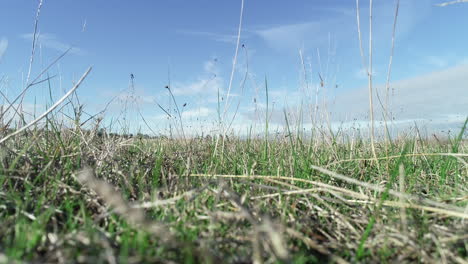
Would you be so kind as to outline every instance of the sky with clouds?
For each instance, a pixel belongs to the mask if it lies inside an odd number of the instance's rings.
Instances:
[[[79,78],[89,65],[93,66],[92,72],[78,91],[80,102],[91,115],[107,107],[106,124],[123,116],[133,127],[148,133],[152,131],[167,133],[169,128],[180,127],[180,116],[186,133],[213,133],[219,128],[219,121],[239,134],[252,127],[262,127],[266,117],[268,91],[268,119],[273,128],[282,129],[287,116],[288,122],[301,120],[305,128],[316,122],[330,122],[335,125],[364,124],[368,118],[367,72],[363,67],[358,36],[355,1],[344,0],[290,1],[245,0],[236,68],[231,79],[241,9],[241,0],[219,1],[210,0],[190,1],[174,0],[144,1],[44,0],[38,20],[36,49],[31,74],[33,78],[66,50],[72,48],[67,55],[49,70],[52,99],[58,100]],[[439,129],[455,128],[464,122],[468,112],[468,4],[437,7],[443,0],[400,0],[388,100],[394,124],[422,124]],[[0,90],[11,100],[25,87],[30,61],[35,19],[39,1],[2,0],[0,4],[0,75]],[[384,114],[381,105],[385,104],[388,67],[391,49],[396,0],[375,0],[373,8],[373,65],[375,116],[380,121]],[[43,111],[51,102],[48,82],[33,87],[25,97],[26,104],[38,106],[37,112]],[[368,64],[369,38],[369,1],[360,0],[361,29],[365,64]],[[0,98],[0,104],[5,104],[4,98]]]

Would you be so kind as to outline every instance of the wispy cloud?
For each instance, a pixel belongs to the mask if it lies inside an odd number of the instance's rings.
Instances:
[[[328,34],[322,35],[326,32],[323,31],[323,23],[317,21],[315,22],[311,22],[292,24],[283,25],[268,27],[258,30],[254,31],[257,35],[263,39],[267,44],[273,48],[277,49],[296,50],[304,45],[308,45],[312,41],[316,44],[321,45],[326,43]]]
[[[190,83],[175,83],[173,90],[174,95],[178,96],[182,95],[183,96],[187,96],[207,94],[217,94],[218,89],[222,91],[223,84],[221,78],[214,76],[209,77],[201,77],[194,81]]]
[[[64,52],[70,48],[72,48],[69,52],[69,53],[78,55],[82,55],[86,54],[86,52],[80,48],[74,46],[70,44],[68,44],[60,40],[57,36],[53,34],[41,33],[36,36],[37,38],[38,43],[44,47],[62,52]],[[26,40],[32,40],[34,34],[30,33],[26,33],[28,34],[22,34],[20,37]]]
[[[214,41],[219,42],[227,43],[231,44],[235,44],[237,40],[237,35],[232,34],[223,34],[210,32],[202,31],[193,31],[179,30],[178,33],[186,35],[196,36],[201,37],[208,38]],[[245,38],[245,36],[242,37]]]
[[[332,37],[332,41],[339,43],[345,43],[346,47],[353,46],[353,49],[358,44],[357,40],[356,7],[348,4],[334,8],[330,8],[311,10],[311,20],[274,25],[265,25],[250,31],[262,39],[271,47],[278,50],[283,50],[296,52],[298,48],[307,47],[315,48],[328,45],[330,34]],[[402,0],[398,20],[398,24],[397,39],[399,40],[410,33],[418,23],[430,14],[431,0],[412,1],[410,0]],[[394,18],[394,1],[382,1],[374,5],[374,39],[377,45],[382,44],[389,45]],[[368,18],[369,8],[364,2],[360,8],[361,14],[361,23],[363,39],[367,39]],[[335,13],[332,15],[327,15],[331,13]]]
[[[8,47],[8,39],[4,38],[3,37],[0,41],[0,62],[2,58],[6,51]]]

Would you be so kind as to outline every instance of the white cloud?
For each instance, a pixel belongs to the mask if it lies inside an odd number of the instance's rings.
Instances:
[[[391,93],[394,89],[394,95],[390,95],[391,110],[395,119],[392,123],[401,127],[414,125],[414,122],[423,123],[432,128],[453,128],[463,122],[468,115],[468,64],[462,64],[447,69],[394,82],[390,84]],[[362,87],[338,94],[326,103],[326,109],[321,99],[319,106],[319,119],[323,114],[324,110],[331,113],[330,122],[336,127],[344,125],[348,127],[358,126],[367,127],[369,118],[368,87]],[[289,96],[287,105],[270,108],[271,116],[269,122],[276,124],[285,124],[284,107],[290,123],[294,124],[302,114],[305,123],[310,125],[313,111],[313,102],[306,102],[301,109],[293,97]],[[383,111],[375,95],[374,100],[374,110],[377,128],[381,125]],[[252,121],[258,120],[258,115],[252,108],[243,112],[242,116]],[[385,97],[385,85],[375,85],[374,95],[378,90],[381,100]],[[257,110],[264,113],[264,105]],[[274,95],[281,96],[281,91],[276,91]]]
[[[217,96],[219,90],[221,94],[224,90],[224,83],[223,79],[219,75],[219,69],[215,62],[216,61],[211,60],[204,63],[204,73],[199,77],[195,81],[187,83],[177,82],[172,86],[172,91],[175,96],[185,96],[202,95],[206,95]]]
[[[3,37],[0,41],[0,62],[2,58],[6,51],[8,47],[8,39],[4,38]]]
[[[72,48],[69,52],[69,53],[78,55],[82,55],[86,53],[85,51],[70,44],[65,43],[58,39],[58,37],[53,34],[48,34],[44,33],[44,34],[41,33],[36,36],[38,44],[42,45],[44,47],[48,48],[62,52],[64,52],[70,48]],[[32,40],[33,36],[32,32],[27,34],[23,34],[22,33],[21,38],[28,40]]]
[[[197,109],[188,110],[183,112],[182,115],[183,118],[196,118],[207,117],[212,115],[216,113],[216,111],[212,109],[205,107],[201,107]]]
[[[468,65],[463,64],[454,67],[404,80],[394,82],[390,84],[390,89],[396,93],[391,98],[391,109],[395,116],[399,120],[413,120],[417,119],[438,120],[442,122],[450,116],[468,116]],[[352,120],[353,118],[364,119],[368,112],[368,95],[367,86],[362,88],[337,95],[336,99],[332,108],[338,120]],[[375,98],[374,103],[376,111],[376,117],[380,118],[382,114],[377,98]],[[385,96],[384,86],[378,85],[376,86],[382,100]]]
[[[197,80],[191,83],[184,84],[182,83],[174,83],[173,94],[177,96],[183,95],[184,96],[190,96],[195,95],[206,94],[217,95],[218,89],[222,92],[223,83],[221,78],[216,76],[211,76],[213,77],[205,78],[201,77]]]

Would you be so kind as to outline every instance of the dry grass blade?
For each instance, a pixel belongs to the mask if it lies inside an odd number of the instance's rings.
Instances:
[[[369,104],[369,114],[371,130],[370,134],[371,146],[372,153],[374,158],[378,164],[377,156],[375,148],[375,124],[374,115],[373,92],[373,37],[373,0],[369,0],[369,49],[368,80]]]
[[[468,219],[468,212],[460,212],[434,207],[420,205],[416,204],[408,203],[393,201],[385,201],[381,204],[384,206],[399,208],[409,208],[422,210],[424,211],[436,213],[441,215],[455,217],[463,219]],[[347,201],[350,203],[367,204],[376,204],[379,202],[373,201],[349,201],[351,200]]]
[[[468,218],[468,214],[465,213],[462,208],[457,207],[446,204],[441,203],[425,198],[423,198],[398,192],[394,190],[390,189],[388,193],[396,197],[403,198],[409,200],[420,201],[424,202],[433,206],[451,209],[453,211],[462,214],[456,214],[462,216],[462,218]],[[364,182],[355,179],[323,168],[317,166],[311,165],[311,169],[312,168],[334,178],[335,178],[357,185],[379,192],[384,192],[385,188],[377,185]]]
[[[437,202],[429,199],[403,193],[391,189],[388,193],[396,197],[411,201],[411,203],[403,203],[391,201],[385,201],[383,205],[392,207],[405,208],[415,208],[440,214],[464,219],[468,219],[468,213],[461,208],[447,204]],[[342,192],[342,193],[360,199],[364,199],[358,201],[346,200],[346,202],[353,203],[374,204],[370,197],[353,191],[338,187],[333,186],[319,182],[299,178],[295,178],[280,176],[243,175],[229,175],[191,174],[190,177],[204,177],[227,178],[255,179],[264,180],[274,179],[301,182],[324,187]],[[385,191],[385,188],[377,185],[364,182],[312,165],[312,168],[330,176],[371,190],[379,192]],[[315,189],[301,189],[303,190],[289,191],[280,194],[288,195],[297,194],[308,194],[317,190]],[[276,193],[270,195],[266,195],[262,197],[253,197],[250,199],[269,198],[280,195]],[[433,206],[433,207],[415,204],[415,202],[425,202],[425,203]]]
[[[435,207],[423,206],[415,204],[403,202],[403,201],[396,202],[392,201],[384,201],[382,205],[392,207],[403,209],[410,208],[417,209],[449,216],[457,217],[462,218],[467,218],[468,216],[466,213],[461,213],[440,208]],[[251,197],[250,200],[255,200],[260,199],[271,198],[279,196],[298,195],[305,194],[309,194],[321,191],[325,191],[331,194],[336,196],[336,194],[328,190],[316,188],[314,189],[299,189],[298,190],[288,191],[277,193],[263,195],[259,196]],[[376,204],[375,199],[368,197],[364,200],[340,200],[346,203],[353,204]],[[399,197],[400,199],[404,199],[404,197]]]
[[[222,135],[222,140],[221,144],[222,152],[224,151],[224,147],[227,130],[228,129],[224,123],[226,118],[227,112],[230,107],[231,90],[234,78],[235,71],[237,63],[237,59],[239,51],[240,41],[242,29],[243,16],[244,10],[244,0],[241,0],[241,5],[239,21],[238,31],[236,43],[236,47],[232,65],[232,67],[228,87],[226,95],[226,99],[222,116],[219,113],[219,123],[220,127],[219,128],[221,133],[217,136],[214,154],[215,156],[218,152],[220,136]],[[219,89],[218,91],[218,109],[219,107]],[[232,123],[237,113],[237,109],[232,121]],[[220,111],[220,109],[217,110]]]
[[[387,156],[376,158],[379,160],[383,160],[401,158],[402,156],[407,157],[414,157],[423,156],[421,157],[430,156],[449,156],[457,158],[458,160],[466,166],[467,165],[465,161],[460,158],[464,157],[468,157],[468,154],[462,153],[407,153],[409,154],[399,155]],[[373,159],[363,158],[360,158],[356,159],[351,159],[339,160],[334,162],[328,163],[326,167],[331,167],[329,166],[334,165],[346,162],[365,161],[371,161],[375,159],[371,158]]]
[[[32,37],[32,44],[30,60],[29,67],[26,80],[26,83],[28,83],[31,75],[32,66],[33,64],[36,47],[37,37],[38,25],[41,8],[43,4],[43,0],[40,0],[38,6],[36,13],[36,16],[34,26],[34,31]]]
[[[322,187],[326,189],[337,191],[354,198],[361,199],[370,199],[367,195],[343,188],[334,186],[321,182],[309,180],[301,178],[294,178],[283,176],[259,175],[235,175],[203,174],[192,174],[188,176],[195,177],[205,177],[228,178],[251,179],[251,180],[256,179],[269,181],[270,180],[277,180],[293,182],[300,182]],[[298,193],[306,193],[311,192],[311,189],[303,189]]]
[[[34,120],[25,126],[10,134],[0,140],[0,144],[1,144],[10,138],[21,133],[38,122],[49,114],[55,109],[72,94],[75,92],[75,91],[81,84],[93,68],[91,67],[90,66],[87,70],[71,90],[70,90],[59,100],[45,112],[38,117]]]
[[[359,0],[356,0],[356,12],[357,26],[359,42],[360,51],[363,67],[366,71],[368,79],[369,106],[370,130],[371,149],[374,159],[378,162],[374,144],[375,140],[374,119],[373,96],[373,91],[372,84],[373,80],[372,65],[373,58],[372,49],[372,20],[373,4],[372,0],[370,0],[369,7],[369,59],[368,57],[369,62],[366,66],[364,52],[362,42],[361,28],[360,21],[360,15]]]
[[[390,79],[392,67],[394,52],[395,43],[396,29],[399,10],[400,2],[400,0],[397,0],[395,11],[393,27],[392,34],[392,40],[391,49],[388,68],[386,81],[385,88],[385,96],[384,115],[385,128],[386,148],[387,148],[388,144],[390,141],[390,134],[388,130],[388,125],[387,123],[390,119],[389,101],[390,87]],[[388,149],[385,150],[388,152]],[[379,101],[380,103],[380,99],[379,97]]]
[[[225,116],[229,107],[229,103],[230,95],[234,78],[235,71],[236,67],[239,48],[240,44],[240,40],[242,29],[243,16],[244,8],[244,0],[241,0],[241,5],[239,22],[237,38],[236,43],[236,47],[234,56],[233,60],[231,73],[229,81],[227,94],[226,97],[226,101],[224,110],[223,115],[223,121],[225,118]],[[223,131],[223,136],[225,136],[227,131]]]

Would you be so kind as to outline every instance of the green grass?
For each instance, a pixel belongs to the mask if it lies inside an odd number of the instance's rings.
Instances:
[[[356,138],[349,140],[343,135],[334,135],[324,141],[318,138],[294,137],[291,132],[280,136],[270,136],[269,140],[251,137],[247,139],[231,136],[225,140],[224,152],[214,154],[216,139],[189,139],[191,140],[133,138],[129,140],[78,128],[62,132],[58,129],[32,131],[7,141],[0,151],[0,261],[106,263],[174,262],[180,263],[249,263],[254,261],[267,263],[382,262],[464,262],[467,258],[466,208],[468,204],[466,125],[455,138],[442,142],[428,139],[410,138],[395,141],[387,149],[382,141],[376,145],[379,162],[373,160],[370,146],[364,139]],[[394,193],[400,190],[399,177],[403,177],[405,198],[397,197]],[[92,175],[87,178],[79,178],[85,166],[91,167]],[[141,209],[131,207],[152,201],[161,202]],[[332,172],[360,181],[356,184],[336,176]],[[311,167],[316,166],[328,171],[319,171]],[[398,170],[401,164],[404,170],[403,176]],[[459,153],[458,157],[442,153]],[[425,150],[415,154],[414,149]]]

